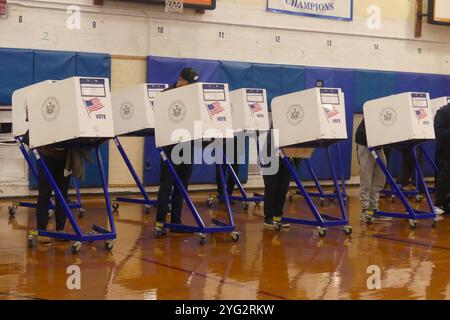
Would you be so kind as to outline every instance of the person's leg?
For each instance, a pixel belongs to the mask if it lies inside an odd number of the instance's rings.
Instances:
[[[278,185],[276,198],[275,202],[275,206],[274,217],[273,219],[280,223],[281,223],[281,218],[283,215],[283,210],[285,205],[286,197],[288,192],[291,179],[291,175],[289,169],[283,164],[285,163],[280,163],[280,166],[278,176]],[[298,168],[300,163],[301,159],[295,159],[291,161],[294,168]],[[281,225],[285,228],[289,227],[289,223],[284,223]]]
[[[264,213],[265,223],[271,223],[273,219],[274,213],[276,210],[276,197],[278,186],[278,173],[271,175],[263,175],[264,185],[265,185],[264,192]]]
[[[38,174],[38,196],[36,212],[37,224],[37,230],[47,230],[49,218],[48,209],[49,211],[49,203],[52,191],[51,186],[46,177],[44,171],[39,164],[37,164]],[[44,156],[40,156],[47,166],[50,172],[52,172],[53,164],[53,160]]]
[[[374,158],[373,157],[366,146],[357,145],[357,152],[360,169],[360,195],[361,211],[363,212],[370,209],[370,201],[372,185],[372,180],[373,174],[374,166],[373,163],[375,162],[370,160]]]
[[[181,217],[183,202],[183,194],[175,184],[172,200],[171,223],[176,224],[181,224]],[[193,166],[190,164],[181,164],[176,166],[176,171],[182,183],[186,190],[188,189],[188,185],[189,179],[192,173]]]
[[[55,161],[55,171],[54,175],[55,181],[59,188],[67,204],[68,202],[68,191],[70,183],[70,176],[66,177],[64,175],[65,163],[65,159],[59,159]],[[63,231],[64,229],[67,217],[65,212],[63,208],[63,205],[55,196],[56,200],[55,207],[55,211],[56,231]]]
[[[405,188],[410,185],[410,181],[413,176],[415,172],[414,166],[413,162],[414,160],[411,153],[409,149],[401,148],[400,150],[402,157],[402,166],[399,181],[403,188]]]
[[[386,182],[386,177],[384,173],[380,167],[376,162],[374,157],[372,156],[369,161],[373,169],[371,190],[370,193],[369,210],[378,211],[379,206],[379,202],[380,192],[384,186]],[[378,154],[380,158],[386,166],[386,158],[382,149]]]
[[[165,223],[166,216],[169,209],[169,201],[172,190],[173,180],[169,170],[162,160],[160,162],[160,184],[157,198],[158,208],[157,206],[156,223]]]
[[[449,181],[450,173],[450,159],[444,156],[438,156],[437,159],[438,166],[435,193],[435,206],[439,207],[445,211],[447,211],[448,202],[448,198],[450,191],[450,185]]]

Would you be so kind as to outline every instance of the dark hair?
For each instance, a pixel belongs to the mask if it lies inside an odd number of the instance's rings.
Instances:
[[[189,68],[184,68],[180,73],[180,77],[184,79],[190,84],[197,82],[198,82],[199,78],[199,76],[196,70],[188,67]]]

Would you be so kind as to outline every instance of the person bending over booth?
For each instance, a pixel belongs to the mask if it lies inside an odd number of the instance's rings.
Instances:
[[[183,203],[183,196],[180,190],[175,186],[175,182],[171,175],[169,170],[161,158],[160,165],[160,185],[157,198],[158,205],[156,217],[155,228],[160,232],[160,236],[166,235],[164,225],[169,208],[169,199],[172,194],[171,205],[171,224],[181,224],[181,215]],[[199,76],[197,72],[192,68],[184,68],[180,73],[178,81],[167,90],[177,88],[198,82]],[[194,150],[192,141],[187,143],[191,143],[191,163],[174,164],[172,160],[174,168],[186,189],[188,188],[188,182],[192,172],[193,150]],[[164,147],[165,154],[172,158],[172,151],[175,145]],[[178,231],[172,230],[173,233]]]

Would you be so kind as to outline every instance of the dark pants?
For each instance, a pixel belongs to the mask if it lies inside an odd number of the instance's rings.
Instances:
[[[181,192],[176,185],[175,181],[166,165],[161,159],[160,180],[160,185],[158,193],[158,206],[156,220],[158,222],[165,223],[166,217],[169,210],[169,202],[170,196],[172,193],[171,208],[171,223],[177,224],[181,224],[181,215],[183,203],[183,197]],[[188,182],[192,172],[192,164],[181,164],[177,165],[173,165],[175,170],[186,189],[188,188]]]
[[[39,191],[37,206],[37,226],[38,230],[47,230],[49,216],[48,212],[49,208],[49,204],[52,192],[52,188],[45,175],[43,170],[38,163],[38,182],[39,186],[38,193]],[[56,159],[42,156],[43,159],[60,190],[66,202],[68,198],[68,190],[70,182],[70,177],[64,177],[65,159]],[[60,201],[56,197],[55,209],[56,231],[64,230],[66,219],[66,214]]]
[[[235,184],[236,184],[230,172],[228,172],[226,164],[221,165],[216,165],[216,183],[218,192],[221,196],[224,194],[220,177],[219,168],[222,167],[226,180],[227,191],[230,196],[233,191]],[[233,158],[229,157],[227,159],[230,163],[237,176],[239,167],[238,162],[237,139],[237,137],[234,137],[233,145],[234,147],[234,153]],[[226,155],[226,138],[223,144],[223,151]]]
[[[450,185],[450,157],[446,156],[436,156],[436,163],[438,168],[437,173],[437,177],[435,185],[435,203],[437,206],[441,206],[446,210],[449,203]]]
[[[274,217],[281,217],[283,214],[283,208],[285,203],[286,195],[288,191],[291,178],[290,173],[280,158],[279,170],[276,174],[272,175],[263,175],[264,182],[265,186],[264,195],[264,215],[266,220],[270,220]]]

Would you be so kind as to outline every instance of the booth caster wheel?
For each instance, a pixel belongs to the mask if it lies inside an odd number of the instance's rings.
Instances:
[[[83,218],[84,217],[85,209],[83,208],[79,208],[78,211],[78,216],[79,218]]]
[[[118,210],[119,208],[119,203],[117,201],[113,201],[112,203],[112,207],[114,210]]]
[[[318,227],[318,232],[319,236],[324,237],[326,236],[326,233],[327,229],[322,227]]]
[[[236,231],[232,231],[234,232],[230,232],[232,233],[230,234],[233,241],[235,242],[239,241],[240,237],[240,233]]]
[[[352,227],[350,225],[346,225],[345,227],[344,225],[344,231],[346,235],[351,235],[352,233]]]
[[[395,203],[396,199],[396,196],[395,195],[391,195],[391,202],[394,203]]]
[[[105,250],[110,251],[113,249],[115,240],[107,240],[106,242],[105,240],[104,246]]]
[[[416,203],[421,203],[423,198],[423,196],[421,195],[416,195],[415,199],[416,201]]]
[[[50,209],[49,211],[48,209],[49,219],[50,219],[54,217],[55,213],[56,212],[52,209]]]
[[[432,228],[436,228],[437,226],[437,221],[438,220],[434,219],[432,221]]]
[[[260,206],[260,201],[255,201],[255,206],[258,207]]]
[[[71,250],[73,254],[77,254],[81,249],[82,243],[78,241],[76,242],[74,242],[71,247]]]
[[[199,241],[200,245],[204,245],[206,242],[206,234],[202,233],[200,233],[199,236]]]
[[[294,196],[294,193],[290,193],[288,197],[289,202],[293,202],[294,198],[295,194]]]
[[[211,196],[207,199],[206,200],[206,204],[208,208],[212,208],[213,206],[213,198]]]
[[[14,217],[17,211],[17,206],[13,205],[14,206],[9,206],[8,209],[9,215],[12,217]]]
[[[247,211],[249,208],[249,203],[248,202],[244,202],[243,205],[243,209]]]
[[[144,210],[145,214],[149,214],[150,213],[151,205],[146,205],[148,204],[144,205]]]
[[[409,222],[409,224],[410,228],[415,229],[417,225],[417,221],[415,220],[410,219]]]
[[[282,228],[282,223],[278,222],[276,222],[275,225],[275,229],[277,232],[281,232],[281,231],[283,227]]]
[[[27,242],[28,248],[32,248],[35,247],[37,239],[34,235],[30,234],[28,234],[27,238]]]

